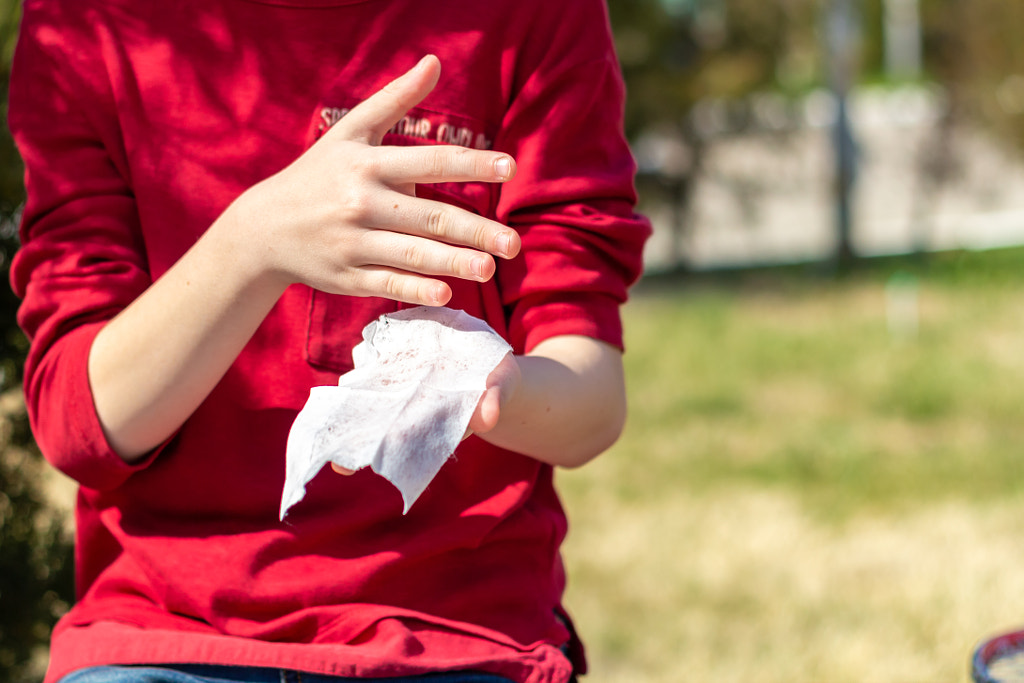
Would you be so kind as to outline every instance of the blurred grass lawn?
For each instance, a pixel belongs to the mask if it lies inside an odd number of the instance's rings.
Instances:
[[[625,311],[631,419],[622,441],[587,468],[558,474],[572,524],[565,551],[569,574],[568,605],[587,644],[593,683],[626,681],[869,682],[966,681],[968,656],[979,638],[1024,625],[1024,249],[934,255],[926,262],[886,260],[844,278],[821,278],[793,269],[710,277],[648,279],[639,285]]]

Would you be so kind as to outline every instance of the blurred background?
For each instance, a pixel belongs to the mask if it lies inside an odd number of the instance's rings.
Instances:
[[[1024,306],[1024,4],[1017,0],[608,0],[627,89],[627,129],[639,166],[641,209],[656,227],[645,256],[647,271],[625,309],[631,417],[622,441],[592,465],[558,475],[572,523],[565,550],[570,579],[567,603],[588,646],[592,683],[664,681],[967,681],[970,651],[981,638],[1024,626]],[[26,345],[14,322],[15,301],[6,286],[0,288],[0,681],[37,681],[50,626],[72,600],[69,507],[73,488],[41,463],[26,426],[19,374]],[[23,195],[20,161],[4,129],[0,135],[0,263],[6,276]],[[0,0],[0,77],[4,96],[20,10],[13,0]]]

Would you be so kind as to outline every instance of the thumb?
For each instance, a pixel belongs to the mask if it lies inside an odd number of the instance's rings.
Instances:
[[[440,75],[440,61],[435,55],[426,55],[414,67],[388,84],[355,107],[324,135],[359,141],[378,146],[384,135],[413,107],[420,103],[435,87]]]
[[[501,407],[501,391],[499,387],[493,386],[487,389],[481,397],[468,426],[468,433],[484,434],[492,430],[497,424],[500,417]]]

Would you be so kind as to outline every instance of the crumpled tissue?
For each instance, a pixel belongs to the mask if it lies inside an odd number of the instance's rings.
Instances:
[[[368,467],[391,482],[402,494],[405,515],[461,441],[476,407],[485,390],[488,375],[512,349],[486,322],[450,308],[416,307],[381,316],[363,329],[363,340],[353,350],[354,369],[341,376],[337,386],[315,386],[291,428],[286,449],[286,476],[279,516],[283,521],[289,509],[304,497],[306,485],[328,461],[353,471]]]

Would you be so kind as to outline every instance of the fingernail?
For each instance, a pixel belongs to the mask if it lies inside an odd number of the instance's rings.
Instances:
[[[494,164],[495,172],[499,180],[506,180],[511,176],[512,170],[512,160],[508,157],[504,157],[504,156],[497,159]]]

